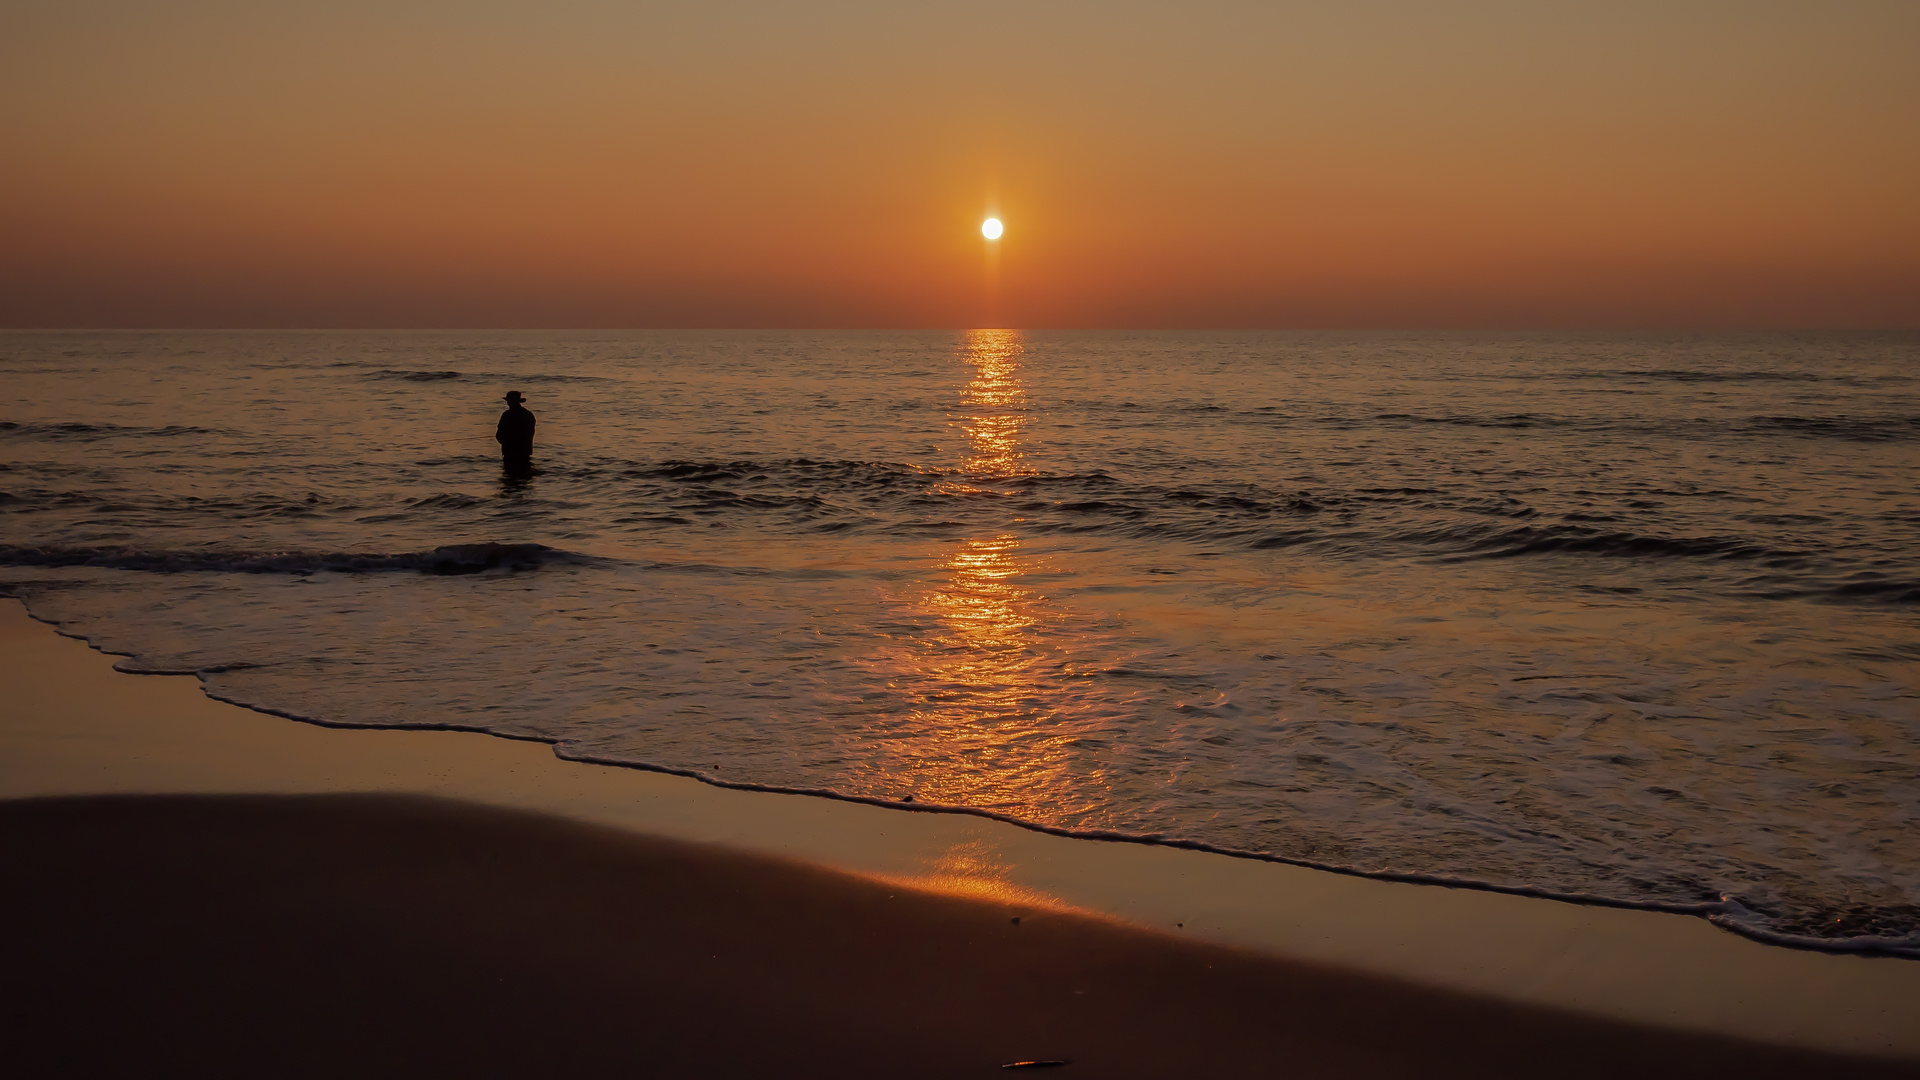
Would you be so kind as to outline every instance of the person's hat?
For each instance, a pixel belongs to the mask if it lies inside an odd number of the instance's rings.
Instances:
[[[503,399],[508,402],[515,403],[524,400],[523,395],[517,391],[509,391]]]

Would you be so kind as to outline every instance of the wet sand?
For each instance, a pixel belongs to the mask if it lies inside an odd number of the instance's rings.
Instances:
[[[1080,915],[910,890],[814,868],[514,811],[402,795],[100,797],[0,803],[0,825],[11,881],[0,907],[11,934],[4,994],[8,1056],[29,1075],[145,1074],[467,1076],[579,1075],[981,1077],[1017,1061],[1071,1060],[1061,1075],[1116,1077],[1229,1076],[1896,1076],[1916,1071],[1560,1015],[1174,939]]]
[[[193,679],[116,675],[108,659],[54,633],[0,602],[0,671],[10,686],[0,725],[0,837],[8,861],[5,1041],[44,1075],[150,1072],[438,1075],[602,1074],[617,1068],[672,1075],[983,1075],[1015,1060],[1073,1059],[1062,1075],[1533,1075],[1920,1075],[1920,963],[1789,951],[1742,940],[1695,919],[1381,882],[1148,846],[1070,841],[984,820],[714,788],[684,778],[559,762],[545,746],[459,733],[327,730],[207,701]]]

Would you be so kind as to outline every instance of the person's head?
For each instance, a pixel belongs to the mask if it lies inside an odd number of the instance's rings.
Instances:
[[[510,391],[504,396],[503,400],[507,402],[510,407],[519,405],[524,399],[523,395],[517,391]]]

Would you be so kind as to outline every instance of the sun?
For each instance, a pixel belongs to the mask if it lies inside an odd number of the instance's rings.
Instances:
[[[987,240],[997,240],[1002,236],[1003,228],[1001,221],[996,218],[988,218],[981,224],[981,233]]]

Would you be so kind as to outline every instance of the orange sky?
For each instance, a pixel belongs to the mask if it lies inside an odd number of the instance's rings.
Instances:
[[[1491,0],[1216,3],[641,3],[604,0],[350,0],[324,5],[11,0],[0,13],[0,326],[670,326],[1413,327],[1920,326],[1920,3]],[[978,222],[993,211],[1008,222],[992,296]]]

